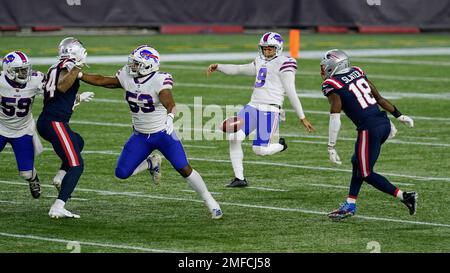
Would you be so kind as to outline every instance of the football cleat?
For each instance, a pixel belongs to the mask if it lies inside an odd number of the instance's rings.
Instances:
[[[283,145],[283,150],[282,148],[281,152],[285,151],[288,147],[284,138],[279,138],[279,144]]]
[[[342,204],[341,205],[338,209],[333,211],[328,214],[328,217],[335,221],[339,221],[348,217],[349,217],[353,216],[356,212],[356,204],[354,203],[348,203],[347,201]]]
[[[53,182],[52,182],[56,189],[57,189],[58,193],[61,191],[61,187],[62,181],[66,173],[66,171],[62,170],[58,170],[58,171],[54,178],[53,177]]]
[[[235,177],[230,183],[225,186],[230,187],[244,187],[248,186],[247,180],[245,178],[242,180],[239,179]]]
[[[413,216],[416,212],[416,207],[417,203],[418,193],[414,192],[403,192],[403,200],[400,201],[405,204],[409,210],[409,214]]]
[[[37,174],[36,177],[34,181],[28,181],[31,194],[34,199],[38,199],[39,198],[41,193],[39,177],[38,179]]]
[[[65,207],[58,207],[54,205],[50,208],[49,215],[52,218],[58,219],[59,218],[80,218],[80,215],[79,215],[72,213],[64,208]]]
[[[161,179],[161,162],[162,164],[161,156],[158,154],[153,154],[155,155],[151,155],[146,159],[149,165],[149,171],[152,177],[154,183],[158,185],[160,183]]]
[[[211,212],[211,218],[215,220],[218,219],[222,218],[223,214],[223,213],[220,208],[216,208],[218,209],[213,209]]]

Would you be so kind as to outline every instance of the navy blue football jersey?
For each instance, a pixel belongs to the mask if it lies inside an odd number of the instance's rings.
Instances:
[[[65,122],[69,122],[73,111],[73,107],[80,84],[78,79],[76,79],[73,85],[64,93],[57,90],[57,85],[59,78],[61,70],[65,69],[66,62],[72,62],[69,60],[63,60],[49,68],[47,75],[47,81],[45,86],[44,95],[44,103],[43,110],[41,114],[42,118],[49,120]]]
[[[370,128],[376,127],[384,123],[390,123],[385,111],[380,111],[376,100],[373,96],[365,73],[358,67],[353,66],[347,73],[337,74],[330,78],[325,80],[322,84],[322,90],[324,95],[327,96],[334,92],[340,96],[344,113],[349,117],[356,126],[358,130],[364,130]]]

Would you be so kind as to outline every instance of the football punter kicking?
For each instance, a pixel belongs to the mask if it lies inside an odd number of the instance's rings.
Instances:
[[[244,128],[230,135],[230,157],[235,177],[227,186],[230,187],[246,187],[248,183],[244,176],[242,141],[252,132],[256,129],[256,137],[253,143],[253,150],[255,154],[260,156],[271,155],[286,150],[287,146],[284,138],[280,138],[278,133],[280,116],[285,95],[287,95],[300,121],[309,133],[315,129],[306,118],[296,91],[295,84],[295,75],[297,68],[297,64],[295,59],[281,55],[283,48],[283,40],[280,34],[273,32],[267,32],[261,38],[259,44],[259,55],[252,63],[243,65],[221,64],[211,64],[208,68],[208,76],[212,73],[217,70],[229,75],[235,75],[239,74],[252,76],[256,75],[254,87],[250,102],[242,109],[238,112],[238,117],[244,120]]]
[[[173,128],[173,122],[176,110],[171,91],[174,81],[169,73],[159,72],[160,56],[156,49],[143,44],[137,48],[130,54],[128,64],[119,70],[115,76],[107,77],[96,75],[83,74],[81,78],[84,82],[94,85],[110,88],[124,88],[126,93],[125,97],[131,112],[134,131],[122,150],[116,166],[115,175],[122,180],[148,169],[157,182],[160,178],[160,168],[161,160],[159,156],[151,156],[152,151],[159,150],[172,165],[186,180],[192,189],[196,191],[205,202],[211,215],[212,219],[218,219],[222,217],[222,212],[219,205],[211,195],[199,173],[191,167],[187,160],[184,149]]]
[[[363,70],[358,67],[350,66],[349,58],[343,51],[335,49],[326,52],[320,64],[323,82],[322,87],[323,94],[327,97],[330,104],[329,137],[328,144],[329,159],[340,166],[341,162],[335,148],[340,128],[340,113],[342,109],[357,127],[358,136],[355,145],[355,152],[351,160],[353,169],[349,192],[347,199],[338,209],[329,213],[329,217],[334,220],[340,220],[356,214],[356,200],[363,182],[364,181],[381,191],[397,198],[408,207],[410,216],[415,214],[418,194],[414,192],[404,192],[392,184],[383,176],[373,171],[380,152],[381,146],[386,140],[395,136],[397,130],[387,116],[386,111],[380,111],[379,106],[392,114],[395,118],[409,127],[413,127],[414,123],[410,117],[401,114],[399,110],[386,99],[382,97],[373,84],[368,79]]]

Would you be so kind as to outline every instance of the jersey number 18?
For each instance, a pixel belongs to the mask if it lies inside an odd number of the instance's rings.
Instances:
[[[355,96],[357,100],[363,109],[367,108],[370,105],[376,104],[377,103],[371,92],[371,89],[368,83],[364,78],[361,78],[356,81],[356,86],[355,83],[351,83],[348,88]]]

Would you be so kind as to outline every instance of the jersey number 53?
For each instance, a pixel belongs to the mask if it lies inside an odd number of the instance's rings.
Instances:
[[[130,110],[134,113],[138,113],[140,110],[144,113],[154,112],[155,108],[152,96],[148,94],[140,94],[140,95],[133,93],[129,91],[126,91],[126,99],[129,105]]]

